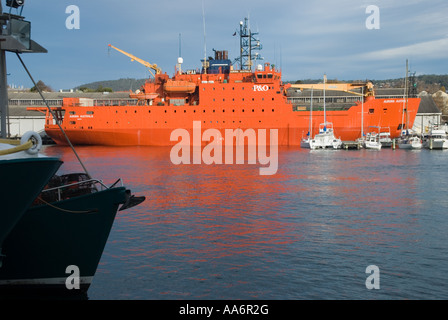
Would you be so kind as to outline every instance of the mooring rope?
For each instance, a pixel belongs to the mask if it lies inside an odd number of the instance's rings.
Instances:
[[[0,150],[0,156],[2,155],[6,155],[22,151],[25,151],[29,149],[33,146],[33,142],[30,140],[24,144],[19,145],[15,147],[9,148],[11,149]],[[0,143],[3,143],[4,139],[0,140]],[[12,143],[7,142],[10,144]],[[14,144],[16,144],[15,142]]]
[[[91,179],[91,177],[86,168],[81,160],[72,144],[62,127],[53,111],[49,106],[48,102],[47,102],[42,93],[41,90],[37,85],[28,69],[18,53],[16,51],[16,54],[21,63],[29,76],[35,87],[38,91],[46,106],[48,110],[51,114],[55,120],[56,123],[59,127],[69,145],[73,151],[78,160],[88,177]]]
[[[81,214],[89,214],[99,212],[99,210],[97,209],[93,209],[85,211],[77,211],[65,209],[55,206],[48,202],[44,200],[39,196],[37,199],[47,205],[55,209],[63,212]]]

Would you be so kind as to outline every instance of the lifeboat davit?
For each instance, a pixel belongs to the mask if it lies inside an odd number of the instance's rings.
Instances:
[[[164,85],[164,90],[169,93],[192,93],[194,92],[196,88],[196,84],[192,82],[188,81],[172,80],[168,80]]]

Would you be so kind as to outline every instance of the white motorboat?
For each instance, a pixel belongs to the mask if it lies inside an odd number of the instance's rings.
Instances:
[[[381,128],[379,134],[379,140],[383,148],[384,147],[392,147],[393,142],[391,138],[390,129],[389,127],[383,127],[385,128]]]
[[[370,129],[371,131],[367,133],[364,140],[363,139],[364,147],[367,149],[371,149],[380,150],[382,146],[381,142],[380,141],[380,135],[379,133],[381,132],[380,127],[374,126],[369,127],[374,129]]]
[[[441,129],[437,127],[433,127],[430,131],[425,141],[424,146],[424,147],[432,150],[433,149],[448,149],[448,138],[446,133],[445,130]]]
[[[382,145],[379,139],[379,134],[374,132],[373,132],[367,134],[365,139],[364,142],[364,146],[366,149],[370,149],[381,150]]]

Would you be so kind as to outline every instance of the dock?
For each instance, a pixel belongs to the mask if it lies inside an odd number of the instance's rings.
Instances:
[[[348,150],[349,149],[361,149],[362,147],[362,145],[360,141],[343,141],[342,144],[342,149]]]

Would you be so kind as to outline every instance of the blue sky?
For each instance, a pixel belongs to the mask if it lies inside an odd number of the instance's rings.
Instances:
[[[239,22],[249,16],[252,31],[257,32],[263,45],[262,55],[265,62],[271,62],[281,67],[284,81],[321,78],[325,72],[328,78],[342,80],[371,79],[375,80],[401,77],[405,75],[406,59],[409,59],[410,69],[418,74],[448,74],[448,0],[318,0],[314,1],[268,0],[165,0],[161,1],[135,0],[131,1],[107,0],[26,0],[22,15],[32,23],[32,38],[48,50],[48,54],[23,54],[22,57],[36,80],[42,80],[56,90],[71,88],[88,82],[126,78],[144,78],[150,76],[145,67],[117,52],[108,48],[108,44],[112,44],[145,60],[161,67],[164,72],[173,75],[179,51],[179,33],[182,40],[183,69],[197,69],[204,54],[204,43],[209,57],[213,54],[212,49],[227,50],[232,60],[238,56],[239,40],[233,34],[239,27]],[[15,55],[7,53],[8,83],[30,87],[31,83]],[[80,29],[66,29],[66,8],[70,5],[77,5],[80,11]],[[379,29],[368,29],[365,22],[371,14],[365,11],[370,4],[379,8]],[[204,40],[203,8],[205,13],[205,42]],[[6,12],[5,1],[1,0]]]

